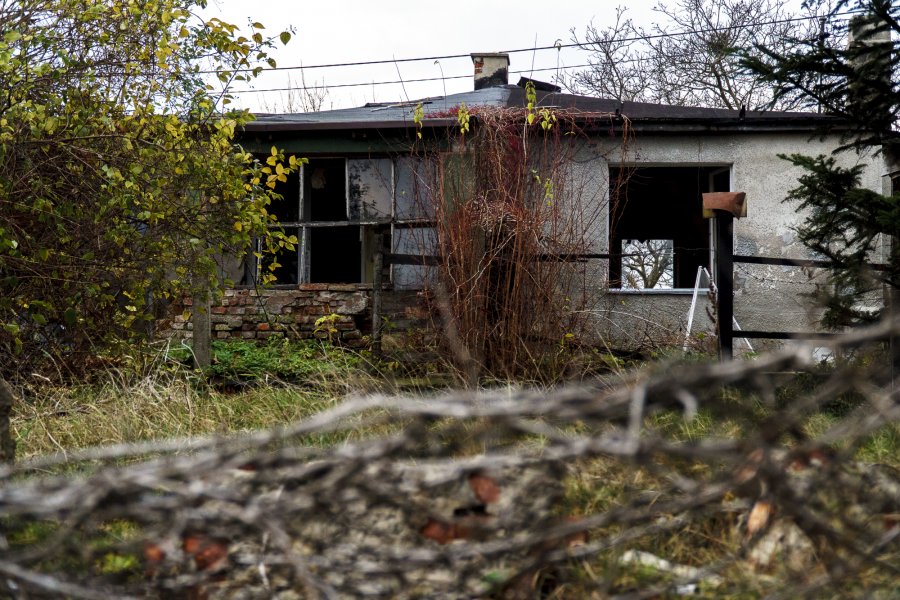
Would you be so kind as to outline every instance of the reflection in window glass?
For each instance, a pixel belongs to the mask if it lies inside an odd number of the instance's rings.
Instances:
[[[391,209],[393,189],[393,172],[391,159],[347,159],[347,171],[349,219],[355,221],[389,220],[392,213]]]
[[[397,228],[394,233],[393,240],[393,252],[397,254],[419,256],[432,256],[437,254],[437,236],[434,227],[412,227],[410,228]],[[424,287],[435,279],[435,267],[422,265],[394,265],[392,279],[395,289],[420,289]]]
[[[396,162],[397,183],[396,188],[396,218],[401,219],[429,219],[434,217],[434,206],[433,193],[431,187],[435,185],[437,181],[435,161],[413,157],[401,157]]]

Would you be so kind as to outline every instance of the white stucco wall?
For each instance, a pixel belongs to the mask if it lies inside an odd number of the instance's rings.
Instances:
[[[581,182],[582,191],[591,202],[602,203],[607,217],[591,225],[592,252],[608,252],[608,174],[610,166],[703,166],[726,165],[731,168],[731,191],[747,192],[748,217],[735,221],[735,253],[775,257],[812,258],[792,230],[804,220],[794,204],[783,202],[803,171],[777,155],[796,153],[809,155],[828,154],[840,143],[836,135],[824,139],[805,133],[740,133],[716,135],[644,135],[637,133],[623,153],[620,139],[584,144],[571,176]],[[815,330],[818,313],[812,299],[803,295],[814,292],[816,278],[821,278],[821,271],[789,267],[735,264],[735,315],[742,329],[805,331]],[[596,299],[592,307],[597,336],[612,343],[639,346],[649,344],[654,336],[666,344],[682,338],[691,296],[677,292],[606,292],[605,277],[594,267],[590,285],[596,287]],[[882,188],[882,159],[845,152],[836,157],[842,166],[865,163],[862,185],[879,192]],[[712,332],[712,325],[707,317],[708,299],[702,294],[695,316],[694,332]],[[766,346],[772,342],[757,341],[753,345]],[[744,347],[742,342],[736,342],[735,349]]]

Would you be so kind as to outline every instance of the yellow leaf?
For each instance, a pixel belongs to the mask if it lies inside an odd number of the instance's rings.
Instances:
[[[233,226],[234,230],[240,232],[243,230],[243,226],[242,222],[238,221],[236,221]]]

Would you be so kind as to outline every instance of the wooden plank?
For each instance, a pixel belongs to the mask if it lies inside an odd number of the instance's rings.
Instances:
[[[795,340],[832,340],[841,336],[841,333],[829,332],[785,332],[767,331],[745,330],[734,331],[735,337],[739,337],[753,339],[772,339]]]
[[[375,356],[380,356],[382,349],[382,331],[383,327],[382,316],[383,283],[384,267],[386,263],[383,248],[383,236],[379,234],[375,236],[375,245],[376,251],[374,255],[373,276],[372,315],[372,351]]]
[[[385,265],[399,265],[436,266],[441,264],[441,258],[436,256],[422,255],[415,255],[384,253],[383,258]]]
[[[818,268],[841,268],[838,264],[831,261],[804,259],[797,259],[741,255],[734,255],[733,261],[738,263],[786,266],[792,266]],[[876,271],[886,271],[889,265],[875,263],[866,265]]]

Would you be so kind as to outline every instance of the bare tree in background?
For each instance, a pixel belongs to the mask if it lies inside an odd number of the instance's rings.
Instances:
[[[786,110],[793,106],[792,97],[778,98],[774,105],[771,87],[741,67],[734,49],[760,45],[780,51],[786,50],[792,38],[821,36],[819,20],[811,13],[799,14],[789,11],[787,0],[678,0],[674,5],[659,4],[654,9],[660,19],[647,29],[628,18],[625,6],[617,8],[615,24],[605,28],[588,25],[582,38],[573,28],[573,40],[591,53],[590,68],[576,74],[563,83],[573,92],[591,94],[619,100],[736,109],[743,107],[752,110],[771,108]]]
[[[300,77],[299,86],[295,86],[288,74],[287,92],[281,95],[281,102],[274,102],[270,104],[264,99],[261,104],[263,112],[274,113],[305,113],[316,112],[333,109],[333,100],[331,100],[329,90],[323,81],[314,81],[312,85],[306,85],[304,70],[300,68]]]
[[[673,240],[623,240],[622,275],[622,286],[626,289],[665,289],[674,287]]]

